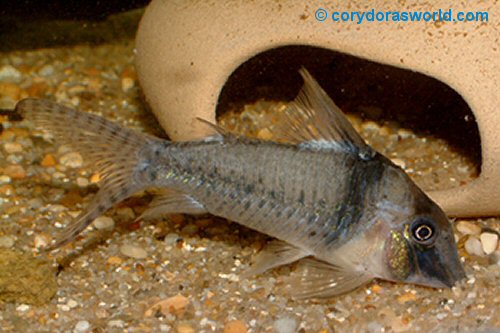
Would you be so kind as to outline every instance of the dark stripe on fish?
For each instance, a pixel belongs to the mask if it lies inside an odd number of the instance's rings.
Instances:
[[[338,246],[342,244],[342,240],[348,240],[348,235],[352,235],[352,229],[356,227],[362,216],[365,210],[366,196],[370,189],[379,182],[384,172],[384,164],[376,159],[366,162],[356,161],[352,166],[352,172],[349,181],[348,191],[342,202],[329,222],[331,228],[324,234],[324,244],[328,246]]]

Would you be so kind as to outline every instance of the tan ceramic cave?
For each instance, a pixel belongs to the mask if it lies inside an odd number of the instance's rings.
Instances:
[[[148,102],[162,125],[172,139],[181,140],[201,138],[210,130],[194,118],[199,117],[214,121],[217,101],[222,88],[233,71],[250,58],[269,49],[289,45],[309,45],[342,52],[381,63],[413,70],[434,77],[456,90],[470,106],[479,126],[482,154],[481,173],[477,179],[461,187],[428,193],[452,216],[500,215],[500,130],[499,92],[500,80],[499,28],[500,4],[495,1],[460,2],[439,0],[430,2],[362,1],[281,1],[271,0],[249,1],[178,1],[152,0],[141,22],[137,37],[137,55],[136,62],[139,78]],[[388,23],[372,22],[367,24],[324,22],[316,21],[315,12],[319,7],[331,10],[343,11],[390,10],[413,11],[420,10],[487,11],[490,19],[488,23],[469,22],[419,23]]]

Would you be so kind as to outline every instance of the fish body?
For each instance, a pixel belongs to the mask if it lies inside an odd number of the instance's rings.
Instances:
[[[451,225],[442,210],[424,194],[401,169],[366,144],[318,84],[306,71],[301,70],[305,85],[298,97],[285,111],[285,120],[272,131],[277,141],[265,141],[232,135],[223,131],[205,140],[193,142],[172,142],[132,131],[96,116],[79,112],[48,101],[29,99],[20,102],[16,108],[23,116],[79,149],[102,175],[101,190],[55,245],[59,246],[71,240],[97,217],[116,203],[139,191],[150,188],[159,188],[161,192],[143,217],[172,213],[202,214],[209,213],[229,219],[275,238],[259,256],[248,274],[256,274],[278,266],[301,260],[303,264],[302,273],[295,282],[297,294],[303,297],[327,297],[351,290],[375,278],[413,283],[435,287],[450,287],[465,276],[455,247]]]

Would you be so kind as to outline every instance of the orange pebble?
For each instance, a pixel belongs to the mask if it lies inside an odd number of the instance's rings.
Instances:
[[[55,157],[51,154],[46,154],[43,159],[42,158],[41,165],[44,167],[50,167],[55,166],[56,162],[56,161]]]
[[[244,322],[240,320],[234,320],[227,322],[224,326],[224,333],[245,333],[247,332],[247,328]]]

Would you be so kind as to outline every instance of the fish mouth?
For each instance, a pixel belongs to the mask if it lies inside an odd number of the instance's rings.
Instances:
[[[466,277],[465,272],[459,259],[456,249],[453,248],[448,251],[443,251],[435,248],[420,252],[416,256],[420,273],[414,279],[414,283],[435,288],[451,288],[458,282]]]

